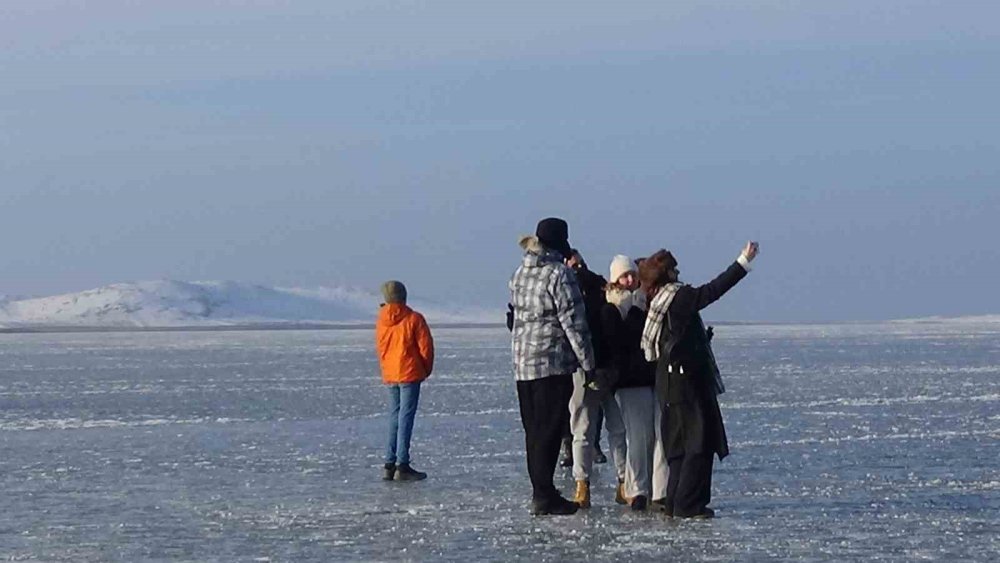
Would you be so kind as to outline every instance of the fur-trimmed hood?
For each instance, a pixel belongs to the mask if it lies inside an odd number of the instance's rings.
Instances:
[[[524,251],[536,254],[541,254],[545,249],[535,235],[524,235],[519,238],[518,243],[519,245]]]
[[[533,235],[525,235],[519,238],[519,245],[525,252],[522,264],[526,267],[540,267],[554,263],[563,264],[563,257],[557,252],[543,246],[537,237]]]

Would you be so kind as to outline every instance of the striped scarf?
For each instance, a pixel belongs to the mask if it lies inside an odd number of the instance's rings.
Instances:
[[[679,283],[670,283],[659,289],[649,304],[648,313],[642,335],[642,348],[647,361],[657,361],[659,357],[659,342],[668,309],[677,291],[683,285]]]

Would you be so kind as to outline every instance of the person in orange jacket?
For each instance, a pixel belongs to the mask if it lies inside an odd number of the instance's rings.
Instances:
[[[423,316],[406,305],[407,292],[405,287],[400,281],[387,281],[381,287],[385,303],[381,307],[376,325],[376,348],[381,369],[383,383],[388,386],[390,398],[390,429],[383,476],[383,480],[410,481],[421,480],[427,477],[426,473],[414,470],[411,466],[409,452],[414,420],[418,404],[421,383],[432,373],[434,354],[433,338]]]

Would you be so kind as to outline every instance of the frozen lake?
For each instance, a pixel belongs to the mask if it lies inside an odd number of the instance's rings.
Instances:
[[[595,508],[571,517],[533,518],[528,513],[529,488],[509,357],[509,340],[505,329],[443,329],[437,331],[438,370],[423,388],[413,444],[413,464],[431,475],[421,483],[382,482],[379,473],[385,430],[385,392],[379,382],[370,331],[316,331],[76,334],[0,334],[0,559],[58,561],[123,561],[540,560],[671,559],[680,560],[1000,560],[1000,323],[810,326],[718,326],[715,347],[729,391],[721,398],[733,452],[715,471],[715,521],[673,521],[654,514],[633,514],[613,504],[614,477],[605,465],[595,481]],[[573,481],[561,468],[558,482],[568,495]]]

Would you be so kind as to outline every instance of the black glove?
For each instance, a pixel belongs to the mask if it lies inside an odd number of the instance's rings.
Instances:
[[[597,394],[600,400],[606,395],[612,392],[615,383],[612,379],[614,371],[606,369],[596,369],[585,373],[584,391],[586,395]]]
[[[509,331],[513,331],[514,319],[514,308],[512,304],[508,302],[508,310],[506,314],[506,325]]]

